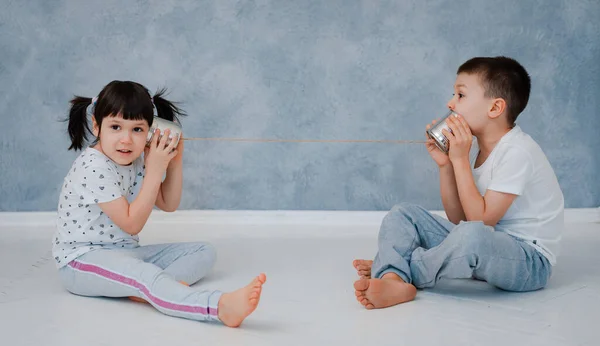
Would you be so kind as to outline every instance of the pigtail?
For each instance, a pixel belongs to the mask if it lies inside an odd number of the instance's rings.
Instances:
[[[70,102],[72,106],[69,112],[68,123],[68,132],[71,139],[71,145],[68,149],[80,150],[83,148],[83,144],[87,141],[87,134],[91,133],[87,117],[87,108],[91,103],[93,99],[79,96],[75,96]]]
[[[152,98],[155,106],[157,110],[157,114],[160,118],[175,122],[180,124],[178,116],[184,116],[187,114],[177,106],[177,103],[166,100],[163,96],[167,90],[163,88],[156,93]]]

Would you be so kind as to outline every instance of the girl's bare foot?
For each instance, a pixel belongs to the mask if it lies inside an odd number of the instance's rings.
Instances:
[[[358,259],[353,261],[353,265],[357,271],[358,275],[363,279],[370,279],[371,277],[371,269],[373,261],[369,260]]]
[[[244,319],[250,315],[256,308],[259,302],[261,294],[262,286],[266,281],[266,275],[261,273],[248,285],[233,292],[221,294],[222,295],[218,303],[218,318],[226,325],[230,327],[236,327],[240,326]]]
[[[388,307],[413,300],[416,295],[416,287],[403,281],[400,277],[392,273],[387,273],[380,279],[363,279],[359,280],[354,283],[355,293],[357,300],[368,309],[383,308]]]

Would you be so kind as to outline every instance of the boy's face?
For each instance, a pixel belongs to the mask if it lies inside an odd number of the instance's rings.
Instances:
[[[475,137],[484,126],[487,120],[489,111],[492,103],[491,99],[484,96],[485,91],[478,75],[472,74],[461,73],[457,75],[454,87],[454,95],[448,102],[447,106],[456,113],[461,115],[465,119],[469,126]]]

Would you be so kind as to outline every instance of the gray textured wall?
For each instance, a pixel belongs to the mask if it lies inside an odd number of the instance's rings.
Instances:
[[[578,1],[444,1],[308,0],[248,1],[0,1],[0,175],[0,211],[55,210],[60,183],[76,154],[67,149],[66,124],[57,121],[66,114],[72,94],[93,96],[112,79],[139,81],[154,90],[165,85],[191,115],[182,122],[186,136],[336,139],[423,139],[424,125],[444,112],[458,66],[471,56],[503,54],[517,58],[532,74],[533,88],[530,104],[517,122],[541,144],[556,171],[565,195],[567,207],[591,207],[600,205],[598,113],[600,90],[600,1]],[[271,209],[384,210],[401,201],[413,201],[431,209],[440,209],[437,169],[422,145],[187,142],[185,156],[185,182],[182,209]]]

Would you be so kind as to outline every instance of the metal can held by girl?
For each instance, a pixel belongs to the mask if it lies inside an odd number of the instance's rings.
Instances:
[[[432,127],[428,130],[426,132],[429,138],[432,138],[435,142],[436,146],[443,152],[447,154],[449,147],[449,142],[447,138],[443,135],[442,130],[445,129],[452,134],[452,132],[445,120],[451,115],[456,117],[458,115],[450,110],[443,118]]]
[[[178,143],[180,139],[179,138],[182,132],[182,128],[180,124],[161,118],[155,116],[151,127],[148,133],[147,140],[147,145],[149,145],[152,138],[155,130],[158,129],[160,130],[160,136],[158,139],[159,141],[167,129],[171,130],[170,131],[169,139],[167,141],[167,145],[172,140],[176,140],[175,147]]]

